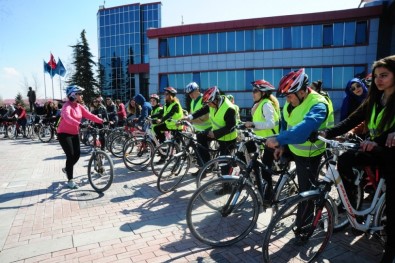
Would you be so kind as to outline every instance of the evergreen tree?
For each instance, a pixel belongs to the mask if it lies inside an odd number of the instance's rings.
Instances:
[[[15,105],[19,103],[21,103],[22,106],[25,107],[25,104],[23,100],[23,99],[22,95],[19,91],[15,98]]]
[[[98,95],[98,83],[94,77],[93,68],[96,64],[92,59],[94,57],[90,51],[89,45],[86,38],[86,33],[84,29],[80,36],[81,39],[76,45],[72,46],[73,50],[73,54],[74,60],[73,64],[75,68],[74,74],[73,74],[67,84],[74,84],[79,86],[85,89],[83,93],[84,97],[84,101],[88,104]]]

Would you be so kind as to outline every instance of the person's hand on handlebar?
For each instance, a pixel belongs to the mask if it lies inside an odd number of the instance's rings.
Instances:
[[[254,128],[255,126],[253,122],[248,121],[244,123],[245,127],[248,128]]]
[[[378,146],[378,144],[377,143],[372,141],[366,141],[368,140],[361,142],[360,145],[360,150],[366,152],[372,151],[374,148]]]

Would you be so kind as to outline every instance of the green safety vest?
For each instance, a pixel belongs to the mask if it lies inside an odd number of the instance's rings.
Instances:
[[[223,102],[217,111],[215,108],[210,107],[209,118],[211,122],[212,126],[212,131],[213,131],[217,130],[226,126],[226,124],[224,118],[226,111],[230,108],[234,109],[234,105],[225,97],[221,96],[223,98]],[[236,139],[237,137],[237,132],[235,128],[234,130],[227,134],[217,139],[217,140],[222,141],[231,141]]]
[[[378,105],[374,104],[370,120],[368,124],[368,127],[371,139],[373,139],[379,136],[380,134],[377,129],[380,123],[384,113],[385,107],[383,107],[376,117],[376,110],[377,106]],[[386,126],[385,124],[384,131],[385,131],[389,129],[395,125],[395,117],[390,124],[389,122]]]
[[[201,96],[195,100],[192,100],[190,106],[190,113],[192,114],[197,111],[201,109],[203,107],[202,96]],[[204,131],[211,128],[211,122],[208,118],[206,121],[199,123],[194,123],[193,125],[196,131]]]
[[[335,120],[334,113],[333,104],[329,96],[324,96],[328,103],[328,113],[327,124],[327,128],[330,128],[334,126],[335,124]]]
[[[280,116],[279,112],[275,109],[274,114],[275,127],[272,129],[256,130],[255,128],[254,133],[257,135],[262,137],[266,137],[274,135],[279,133],[279,124]],[[274,106],[272,102],[272,101],[267,98],[266,98],[261,101],[260,101],[258,106],[255,111],[252,117],[252,121],[255,122],[266,122],[266,120],[263,114],[262,113],[262,109],[264,104],[268,103],[272,104],[274,109]]]
[[[318,103],[323,103],[328,107],[328,103],[326,99],[321,95],[315,92],[316,91],[311,91],[301,104],[294,108],[290,114],[286,111],[290,103],[286,102],[283,109],[283,115],[284,119],[287,123],[287,131],[301,122],[312,107]],[[322,154],[325,150],[325,143],[319,140],[313,143],[309,141],[307,141],[301,144],[290,144],[288,145],[291,152],[298,156],[305,157],[313,157]],[[323,129],[327,127],[328,117],[329,111],[324,122],[320,125],[319,129]]]
[[[183,117],[183,113],[181,105],[178,100],[173,102],[169,106],[165,105],[164,107],[164,111],[163,116],[166,116],[171,110],[174,105],[178,104],[178,112],[177,112],[173,115],[171,119],[165,121],[166,127],[170,130],[182,130],[182,125],[177,126],[176,123],[177,120],[181,120]]]

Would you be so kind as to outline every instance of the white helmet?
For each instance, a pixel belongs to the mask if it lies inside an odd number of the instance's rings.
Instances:
[[[199,87],[197,83],[196,82],[193,82],[189,83],[187,86],[186,84],[185,93],[188,94],[189,94],[198,89],[199,89]]]

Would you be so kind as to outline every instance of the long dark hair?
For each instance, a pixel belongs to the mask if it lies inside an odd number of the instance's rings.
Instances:
[[[379,104],[383,93],[382,91],[379,91],[375,83],[375,70],[378,68],[383,67],[392,72],[394,80],[395,82],[395,55],[392,55],[381,59],[374,62],[372,66],[372,81],[367,98],[363,104],[364,107],[366,107],[367,113],[365,117],[365,123],[368,124],[370,120],[373,111],[373,107],[378,104]],[[385,125],[391,124],[395,115],[395,92],[390,95],[390,96],[387,100],[384,110],[382,119],[379,124],[377,128],[379,134],[385,131],[385,128],[391,128]],[[395,85],[395,83],[392,84]]]

